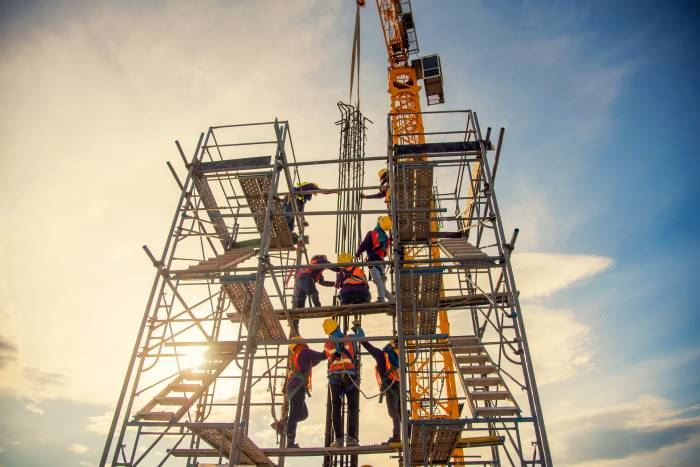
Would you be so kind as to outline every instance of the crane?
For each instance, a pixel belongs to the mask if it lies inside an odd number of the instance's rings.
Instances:
[[[388,92],[390,96],[390,119],[392,144],[422,144],[426,142],[421,108],[419,79],[423,81],[427,105],[444,103],[443,81],[440,57],[436,54],[416,58],[419,48],[410,0],[376,0],[388,57]],[[453,358],[449,351],[440,351],[440,362],[429,361],[432,357],[426,358],[424,354],[414,354],[410,375],[411,415],[414,419],[436,418],[455,419],[460,417]],[[438,328],[440,333],[449,334],[450,326],[446,310],[438,312]],[[445,396],[426,407],[420,400],[431,395],[440,394],[445,389]],[[425,377],[425,370],[431,363],[438,377]],[[432,258],[440,258],[439,246],[431,246],[430,253]],[[434,213],[431,222],[431,231],[436,232],[440,229]],[[456,457],[462,457],[462,449],[458,448],[452,453]],[[434,368],[437,362],[443,368]],[[358,0],[358,4],[364,4],[364,0]]]

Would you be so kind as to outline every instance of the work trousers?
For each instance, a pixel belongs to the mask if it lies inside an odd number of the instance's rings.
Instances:
[[[341,305],[353,304],[366,303],[370,302],[371,296],[368,290],[352,290],[354,291],[342,292],[338,295]]]
[[[344,427],[341,422],[342,402],[342,397],[345,396],[347,405],[346,415],[348,418],[348,436],[358,440],[359,400],[359,392],[347,374],[342,375],[332,375],[329,381],[329,388],[331,396],[332,410],[332,419],[335,439],[342,439],[344,434]]]
[[[290,232],[294,230],[295,222],[294,208],[291,200],[286,200],[283,205],[282,210],[285,217],[286,222],[289,228]],[[304,210],[305,203],[297,201],[297,209],[301,215]]]
[[[302,308],[306,307],[306,303],[307,297],[311,297],[311,301],[315,307],[320,307],[321,305],[319,297],[319,293],[316,287],[316,283],[311,276],[305,275],[296,279],[293,295],[293,308]],[[298,334],[298,326],[299,320],[295,319],[293,321],[293,325]]]
[[[392,301],[394,300],[394,296],[386,290],[386,284],[387,278],[385,274],[385,265],[384,264],[380,265],[374,265],[369,267],[370,276],[375,285],[377,289],[377,302],[383,302],[387,300]]]
[[[287,444],[288,445],[295,442],[297,425],[299,421],[305,420],[308,416],[308,410],[305,402],[306,390],[301,387],[289,400],[289,411],[286,428]]]
[[[383,381],[381,390],[384,391],[384,399],[386,400],[387,410],[393,424],[392,438],[400,438],[401,434],[401,417],[400,394],[400,384],[397,380],[392,386],[390,380],[387,379]],[[386,389],[391,385],[390,389]]]

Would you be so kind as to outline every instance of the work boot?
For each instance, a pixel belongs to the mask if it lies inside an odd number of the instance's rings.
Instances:
[[[288,448],[295,449],[301,447],[298,444],[292,441],[288,441],[286,447]]]
[[[385,443],[385,444],[389,444],[400,443],[401,441],[400,436],[391,436]]]
[[[349,436],[346,443],[346,447],[352,447],[359,446],[358,440],[355,438],[351,436]]]
[[[329,446],[332,448],[336,448],[343,447],[343,442],[342,438],[336,438],[332,444]]]

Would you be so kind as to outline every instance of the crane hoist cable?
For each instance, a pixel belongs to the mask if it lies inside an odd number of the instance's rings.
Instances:
[[[350,77],[349,99],[349,103],[352,104],[353,88],[355,77],[355,71],[357,71],[357,79],[356,108],[360,110],[360,28],[360,8],[364,5],[364,1],[358,1],[356,5],[356,10],[352,49]]]

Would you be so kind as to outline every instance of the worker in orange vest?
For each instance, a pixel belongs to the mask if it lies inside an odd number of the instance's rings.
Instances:
[[[391,237],[386,233],[392,229],[392,221],[390,216],[380,216],[374,229],[368,232],[359,246],[355,254],[355,258],[360,258],[363,252],[366,253],[368,261],[384,261],[384,258],[388,256],[391,246]],[[370,275],[377,289],[377,302],[393,301],[395,296],[386,290],[386,283],[387,279],[385,271],[385,264],[377,264],[369,266]]]
[[[358,377],[355,346],[350,342],[339,343],[329,341],[325,342],[325,351],[328,362],[328,379],[331,404],[332,422],[334,433],[334,441],[330,447],[342,447],[344,430],[341,421],[342,397],[345,396],[347,404],[348,432],[347,441],[345,445],[349,447],[358,445],[359,392],[356,383]],[[323,323],[324,332],[332,338],[342,338],[346,335],[341,331],[338,322],[331,318],[327,318]]]
[[[289,412],[286,421],[286,433],[287,441],[286,446],[291,449],[300,447],[295,441],[297,424],[308,417],[308,410],[305,401],[306,393],[310,395],[311,385],[312,367],[326,359],[326,353],[314,351],[306,344],[300,341],[302,337],[296,336],[291,338],[290,344],[289,369],[285,390],[289,406]]]
[[[383,198],[388,208],[390,202],[389,179],[388,172],[386,168],[381,168],[378,172],[379,182],[380,180],[379,190],[377,193],[370,195],[360,194],[360,198],[367,199],[381,199]]]
[[[377,348],[368,342],[362,342],[361,344],[370,354],[376,361],[375,374],[381,395],[379,401],[381,404],[383,398],[386,398],[387,410],[389,415],[392,420],[393,428],[392,435],[385,443],[390,444],[400,442],[401,438],[401,416],[400,393],[400,379],[398,349],[398,340],[394,339],[381,349]],[[352,329],[357,336],[364,337],[365,333],[357,321]]]
[[[367,279],[361,267],[353,265],[349,265],[341,268],[336,268],[337,273],[335,287],[340,289],[338,296],[342,305],[370,302],[371,298]],[[338,263],[352,263],[352,256],[348,253],[340,253],[338,256]]]

